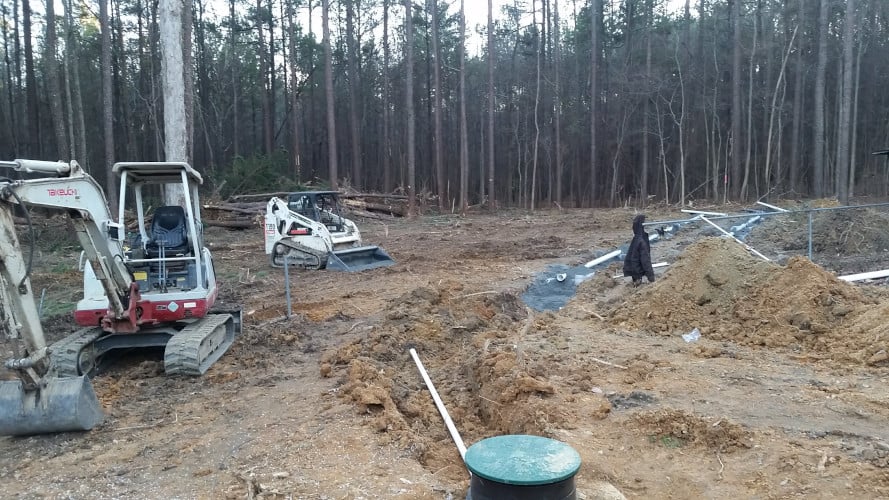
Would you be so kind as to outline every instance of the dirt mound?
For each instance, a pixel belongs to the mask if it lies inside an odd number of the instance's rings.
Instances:
[[[546,365],[525,357],[520,331],[527,331],[532,325],[527,310],[516,295],[509,293],[483,294],[461,294],[461,285],[445,283],[436,288],[420,287],[392,301],[385,312],[385,320],[366,336],[325,354],[320,367],[325,376],[341,375],[343,383],[341,394],[355,402],[370,418],[371,425],[380,432],[388,432],[393,441],[410,447],[425,466],[447,465],[456,450],[408,351],[415,348],[466,442],[495,432],[546,435],[550,426],[566,419],[553,399],[559,397],[556,387],[548,379]]]
[[[889,333],[878,318],[887,312],[886,308],[851,284],[844,282],[802,257],[792,257],[784,267],[751,256],[738,243],[722,238],[708,238],[689,246],[667,273],[653,285],[644,286],[611,312],[611,321],[622,329],[639,329],[667,335],[679,335],[697,327],[705,338],[766,347],[789,347],[816,352],[836,360],[874,363],[873,356],[888,347]]]
[[[752,434],[741,426],[726,419],[705,418],[679,410],[666,408],[660,410],[635,414],[631,419],[641,432],[648,434],[652,442],[656,442],[668,448],[678,448],[686,445],[703,446],[717,451],[726,453],[751,446]]]

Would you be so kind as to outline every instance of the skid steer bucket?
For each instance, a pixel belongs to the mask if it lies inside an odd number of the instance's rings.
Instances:
[[[104,414],[88,377],[84,375],[79,377],[49,378],[45,386],[38,390],[25,391],[21,380],[0,381],[0,435],[24,435],[89,430],[103,421]]]
[[[333,252],[328,256],[327,269],[351,272],[355,272],[382,267],[391,266],[396,262],[383,250],[377,246],[365,246],[344,250],[340,250]]]

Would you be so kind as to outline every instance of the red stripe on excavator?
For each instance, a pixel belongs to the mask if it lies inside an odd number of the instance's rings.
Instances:
[[[140,301],[136,307],[143,312],[137,321],[137,325],[150,325],[158,323],[172,322],[188,318],[201,318],[207,315],[210,309],[214,304],[218,294],[218,288],[214,288],[206,299],[191,299],[153,302],[144,300]],[[90,309],[88,310],[78,310],[74,312],[74,318],[76,323],[81,326],[96,326],[101,324],[101,320],[108,312],[104,309]],[[175,312],[169,309],[171,302],[177,305]]]

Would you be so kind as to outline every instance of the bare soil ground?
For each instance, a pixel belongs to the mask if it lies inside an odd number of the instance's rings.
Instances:
[[[283,271],[268,267],[259,231],[208,230],[206,236],[223,283],[221,299],[243,307],[247,324],[231,350],[202,378],[164,377],[161,353],[141,352],[126,356],[92,381],[107,413],[106,423],[91,432],[0,439],[0,490],[4,498],[260,498],[352,499],[369,498],[465,498],[469,475],[407,351],[416,347],[466,444],[504,433],[530,433],[565,441],[580,453],[583,463],[576,479],[580,498],[596,498],[597,483],[610,482],[628,498],[827,497],[875,498],[889,496],[889,326],[889,293],[881,286],[843,283],[834,275],[886,268],[889,232],[884,213],[861,210],[817,218],[814,264],[806,258],[806,217],[773,218],[754,228],[748,242],[775,262],[762,261],[731,240],[710,238],[715,232],[694,224],[652,247],[653,260],[671,262],[654,283],[635,288],[622,279],[616,263],[580,285],[574,298],[560,311],[534,312],[521,301],[522,290],[551,263],[579,264],[629,241],[632,209],[429,217],[413,220],[359,221],[367,241],[383,246],[398,265],[354,274],[302,271],[292,273],[293,316],[287,320]],[[76,247],[46,229],[33,281],[35,290],[46,289],[45,311],[62,310],[79,296]],[[648,221],[687,218],[686,214],[665,207],[648,211]],[[55,338],[70,330],[67,314],[46,321]],[[702,339],[688,344],[681,336],[697,327]]]

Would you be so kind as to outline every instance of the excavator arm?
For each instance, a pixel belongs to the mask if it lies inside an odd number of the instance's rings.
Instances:
[[[35,206],[66,211],[75,223],[80,241],[103,280],[115,317],[126,317],[132,281],[121,261],[122,249],[119,239],[120,229],[112,220],[102,191],[93,179],[83,172],[76,163],[46,162],[27,160],[0,163],[19,172],[61,176],[56,178],[45,178],[18,180],[0,179],[0,321],[0,326],[8,340],[23,340],[24,352],[15,352],[15,357],[6,361],[5,367],[18,373],[19,380],[0,382],[0,434],[16,435],[90,429],[102,421],[103,413],[94,391],[86,376],[61,378],[54,376],[44,335],[29,278],[31,263],[22,250],[14,226],[13,211],[16,206]]]
[[[123,261],[122,241],[125,235],[124,227],[114,221],[101,188],[93,178],[84,172],[76,162],[69,163],[28,160],[16,160],[12,162],[0,162],[0,166],[10,166],[18,172],[52,174],[62,177],[32,179],[0,183],[0,210],[11,211],[16,204],[58,210],[67,213],[73,222],[78,239],[109,299],[111,313],[115,319],[124,320],[130,315],[129,304],[133,297],[133,280]]]

